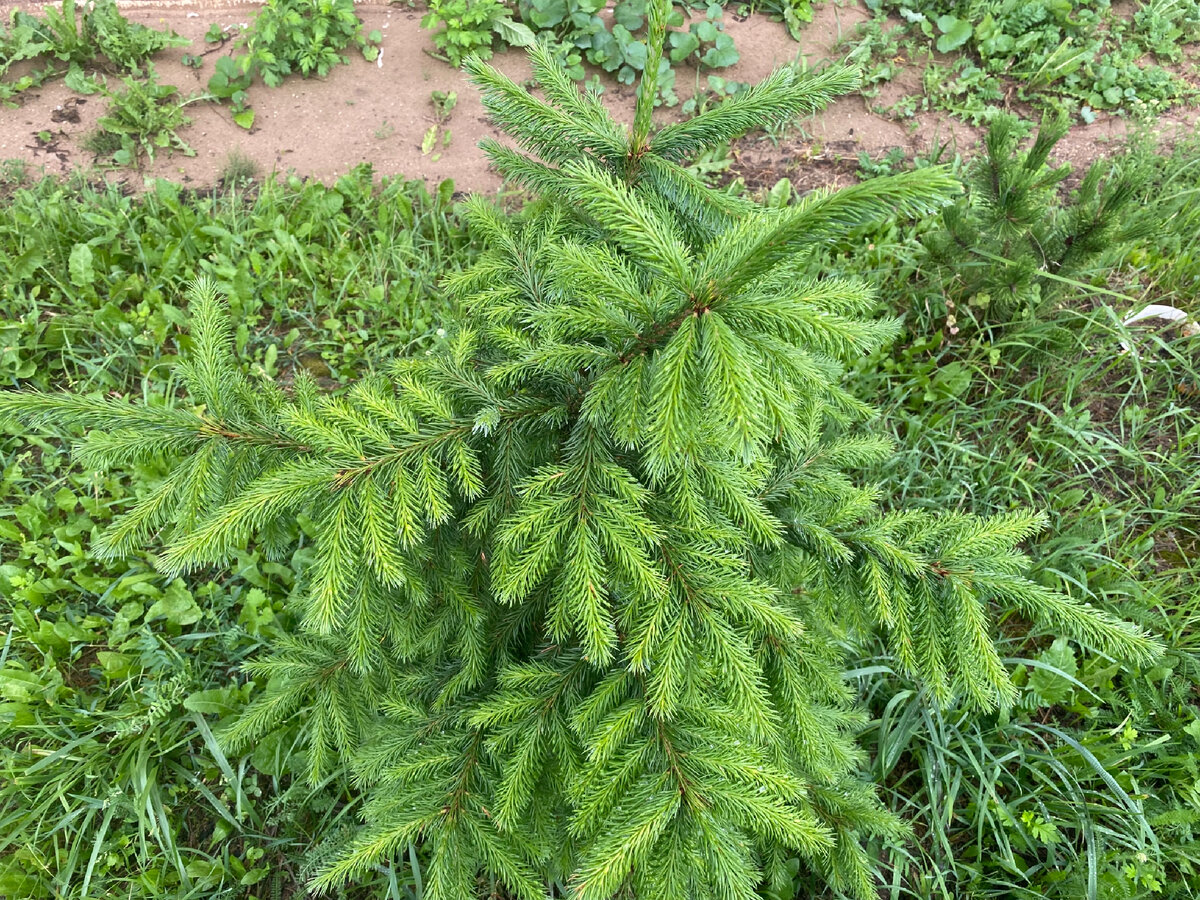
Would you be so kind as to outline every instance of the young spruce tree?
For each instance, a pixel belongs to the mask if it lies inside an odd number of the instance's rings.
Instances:
[[[951,176],[934,168],[807,195],[789,208],[769,211],[706,187],[680,165],[709,146],[816,109],[855,84],[855,72],[835,66],[813,76],[786,69],[704,115],[654,130],[651,120],[668,3],[652,4],[649,53],[631,130],[616,126],[595,96],[579,93],[542,48],[531,51],[540,100],[480,61],[467,64],[493,117],[529,155],[494,142],[485,147],[497,168],[541,198],[510,219],[479,198],[469,201],[470,221],[491,249],[450,287],[462,311],[444,348],[329,396],[300,374],[291,393],[247,381],[234,363],[229,317],[206,282],[190,292],[196,348],[183,368],[192,402],[167,408],[72,396],[6,393],[0,410],[32,422],[88,429],[79,458],[100,468],[166,457],[171,473],[104,537],[97,551],[117,556],[161,534],[168,575],[220,563],[249,540],[277,550],[301,511],[321,524],[300,631],[248,668],[268,688],[224,739],[242,749],[299,713],[314,775],[349,760],[367,796],[360,833],[315,882],[330,889],[417,845],[429,856],[423,882],[429,900],[464,900],[490,882],[525,900],[571,891],[578,900],[750,900],[762,886],[789,891],[788,859],[798,857],[840,893],[875,896],[867,839],[904,833],[859,776],[855,734],[862,721],[843,676],[845,634],[882,629],[900,665],[924,679],[937,701],[963,695],[983,709],[1010,702],[1014,692],[989,635],[990,608],[1009,608],[1119,657],[1147,659],[1155,648],[1138,630],[1025,579],[1018,544],[1041,526],[1039,516],[1020,512],[985,520],[955,513],[881,512],[881,486],[859,484],[854,472],[890,452],[887,440],[852,430],[871,410],[839,384],[843,363],[888,341],[896,324],[865,317],[874,304],[867,284],[811,270],[810,254],[831,236],[880,216],[930,213],[955,191]]]

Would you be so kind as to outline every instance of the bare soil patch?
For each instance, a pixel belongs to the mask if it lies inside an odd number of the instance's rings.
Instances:
[[[482,138],[501,136],[487,120],[477,94],[460,71],[433,57],[429,32],[421,28],[421,10],[408,5],[369,0],[358,5],[367,30],[378,29],[384,35],[378,65],[352,52],[348,66],[338,66],[326,79],[289,78],[279,89],[257,84],[249,92],[257,120],[249,133],[235,125],[227,108],[207,101],[186,107],[193,123],[181,133],[197,156],[160,155],[140,173],[116,169],[106,176],[139,188],[144,177],[165,177],[201,188],[216,182],[232,151],[254,160],[263,175],[293,173],[329,182],[359,163],[371,163],[377,172],[436,181],[451,178],[461,190],[496,192],[502,183],[476,145]],[[852,95],[839,100],[821,113],[803,120],[783,139],[748,138],[733,150],[734,166],[752,188],[767,187],[786,175],[801,189],[851,181],[859,154],[878,157],[897,147],[911,155],[943,144],[969,152],[981,132],[943,115],[925,114],[909,120],[892,119],[871,109],[878,102]],[[59,175],[98,163],[81,145],[108,104],[100,95],[80,99],[59,80],[25,93],[20,108],[0,108],[0,159],[19,158]],[[833,48],[869,15],[864,6],[821,4],[799,43],[790,40],[782,24],[759,15],[742,18],[726,12],[726,26],[741,54],[741,63],[716,73],[727,79],[754,82],[766,76],[774,67],[800,59],[815,67],[840,56]],[[219,2],[215,0],[125,0],[119,4],[130,19],[183,34],[193,45],[162,52],[155,60],[160,81],[177,86],[184,97],[202,92],[220,52],[207,54],[199,71],[181,65],[182,54],[204,52],[203,36],[211,22],[227,25],[249,22],[261,4]],[[1129,128],[1124,120],[1106,116],[1092,125],[1075,127],[1059,148],[1063,160],[1080,166],[1115,150]],[[450,134],[450,144],[422,153],[422,137],[437,120],[431,98],[433,91],[457,92],[457,105],[444,125]],[[611,82],[603,96],[619,119],[631,120],[634,90]],[[493,60],[501,70],[520,81],[530,76],[522,53],[499,53]],[[678,71],[677,91],[684,100],[705,85],[705,72],[684,68]],[[1194,128],[1197,112],[1190,109],[1163,117],[1162,130]],[[678,109],[661,109],[663,122],[679,117]],[[0,16],[14,5],[35,6],[0,0]],[[908,89],[910,79],[903,78],[891,91]]]

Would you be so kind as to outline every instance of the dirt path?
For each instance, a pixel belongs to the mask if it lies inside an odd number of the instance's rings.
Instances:
[[[214,183],[235,149],[256,162],[261,172],[295,173],[328,181],[360,162],[372,162],[378,174],[398,174],[438,181],[452,177],[459,189],[493,192],[501,185],[475,144],[498,132],[488,123],[476,93],[459,71],[428,55],[434,49],[417,8],[370,0],[358,4],[367,30],[379,29],[384,36],[379,64],[367,62],[355,53],[324,80],[293,77],[274,90],[257,83],[249,92],[257,120],[249,133],[234,124],[226,106],[197,102],[186,109],[193,123],[180,134],[196,152],[196,157],[160,155],[143,173],[202,186]],[[863,98],[852,96],[840,99],[821,114],[799,122],[796,132],[777,145],[766,139],[747,140],[734,150],[735,166],[753,186],[768,185],[786,174],[801,188],[850,180],[860,152],[877,157],[896,147],[913,154],[945,141],[964,151],[978,141],[978,131],[946,117],[929,114],[902,123],[872,112]],[[96,162],[79,143],[94,127],[106,104],[99,95],[79,99],[60,80],[26,92],[21,108],[0,108],[0,159],[20,158],[58,174]],[[741,53],[741,63],[718,74],[739,81],[757,81],[777,66],[803,57],[811,66],[838,55],[833,48],[869,15],[863,6],[826,3],[816,7],[816,18],[796,44],[781,25],[759,15],[740,21],[726,11],[726,26]],[[165,51],[155,59],[160,80],[178,86],[184,96],[202,92],[218,54],[210,52],[199,71],[181,65],[182,54],[204,52],[203,35],[213,21],[226,26],[251,21],[259,4],[193,0],[118,0],[130,19],[175,31],[193,41],[192,46]],[[1076,127],[1060,146],[1062,158],[1079,165],[1112,151],[1126,131],[1126,120],[1105,116],[1092,125]],[[455,91],[459,102],[444,125],[451,138],[426,154],[421,139],[436,121],[431,93]],[[620,119],[632,118],[633,88],[612,84],[603,96]],[[516,52],[496,55],[495,64],[518,81],[529,76],[524,56]],[[1196,109],[1165,115],[1158,125],[1161,132],[1195,127]],[[679,69],[676,90],[686,99],[705,78],[693,69]],[[116,177],[139,183],[139,174],[118,170]],[[16,4],[10,0],[0,0],[0,16]],[[37,140],[40,131],[53,137],[48,147]],[[662,110],[664,121],[677,113]]]

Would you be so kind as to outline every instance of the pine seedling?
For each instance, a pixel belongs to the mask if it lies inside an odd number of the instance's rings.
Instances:
[[[541,100],[478,60],[467,64],[491,114],[521,149],[487,143],[494,164],[539,198],[510,218],[479,197],[468,202],[471,225],[491,249],[447,285],[461,311],[442,347],[331,397],[301,375],[289,393],[248,383],[233,364],[228,313],[205,281],[189,291],[196,347],[184,370],[192,403],[168,409],[64,395],[4,393],[0,410],[32,423],[89,429],[81,448],[88,465],[115,466],[151,456],[176,459],[170,474],[102,542],[112,554],[160,536],[168,575],[222,563],[250,539],[273,545],[300,513],[317,523],[302,612],[304,628],[247,668],[269,687],[223,738],[236,752],[298,715],[314,776],[349,763],[366,795],[360,832],[313,882],[328,891],[420,846],[427,899],[463,900],[494,884],[517,898],[750,898],[791,889],[789,861],[797,858],[840,894],[875,897],[869,838],[900,839],[905,831],[860,777],[855,732],[863,723],[844,678],[846,637],[878,628],[903,667],[926,682],[935,700],[963,697],[983,709],[1012,702],[1014,690],[990,637],[992,609],[1012,609],[1117,657],[1148,660],[1156,647],[1141,631],[1026,580],[1019,545],[1043,525],[1040,516],[1016,513],[995,518],[880,511],[881,487],[857,475],[890,453],[887,441],[855,430],[870,408],[841,385],[842,367],[895,335],[896,323],[873,320],[869,285],[813,269],[812,257],[846,230],[886,216],[929,214],[955,193],[955,179],[933,168],[808,195],[786,209],[764,209],[705,187],[681,165],[709,146],[819,107],[855,84],[856,72],[836,66],[814,75],[785,70],[692,120],[654,129],[654,58],[647,63],[632,129],[616,126],[594,96],[579,93],[540,46],[531,52]],[[667,3],[654,3],[650,57],[662,51]]]
[[[949,316],[956,329],[995,335],[1008,326],[1034,323],[1053,315],[1055,305],[1071,293],[1085,288],[1098,266],[1115,251],[1148,233],[1146,225],[1137,221],[1133,202],[1143,176],[1131,167],[1094,162],[1068,201],[1061,198],[1062,183],[1072,174],[1070,165],[1051,166],[1048,158],[1069,127],[1065,116],[1044,120],[1029,148],[1020,150],[1021,128],[1017,117],[1005,114],[994,119],[984,140],[984,151],[967,169],[967,193],[942,211],[942,227],[924,237],[931,265],[931,276],[946,304],[937,312]]]

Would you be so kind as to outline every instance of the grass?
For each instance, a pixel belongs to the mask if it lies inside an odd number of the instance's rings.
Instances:
[[[873,718],[864,736],[888,805],[914,823],[918,840],[905,846],[880,848],[889,897],[1192,897],[1200,895],[1200,722],[1197,624],[1200,598],[1200,337],[1120,322],[1152,301],[1190,307],[1196,281],[1194,208],[1189,202],[1200,183],[1195,144],[1182,144],[1167,157],[1136,147],[1129,165],[1144,167],[1147,179],[1135,206],[1154,231],[1100,266],[1095,281],[1107,294],[1073,286],[1039,317],[995,334],[950,335],[937,318],[922,314],[922,290],[941,292],[921,248],[931,222],[909,228],[888,223],[845,252],[839,263],[877,279],[910,330],[883,358],[867,361],[853,376],[857,392],[881,409],[875,428],[893,434],[899,451],[879,473],[895,506],[996,513],[1024,506],[1048,511],[1049,527],[1029,548],[1040,581],[1141,622],[1163,636],[1168,653],[1152,668],[1138,669],[1039,632],[1026,637],[1026,623],[1015,622],[1005,645],[1022,694],[1016,709],[983,717],[928,707],[919,686],[899,677],[871,639],[860,644],[859,687]]]
[[[80,148],[91,154],[95,159],[109,158],[122,149],[121,136],[115,132],[109,131],[101,127],[96,127],[85,135],[80,142]]]
[[[295,776],[307,764],[293,732],[279,732],[242,759],[225,757],[214,734],[263,687],[238,676],[238,663],[293,626],[285,609],[306,550],[280,562],[246,549],[227,579],[168,580],[157,574],[150,551],[119,562],[97,562],[85,550],[91,536],[162,475],[153,467],[103,476],[71,466],[54,443],[19,435],[0,424],[0,744],[0,896],[31,898],[136,897],[275,897],[292,895],[303,879],[301,856],[355,815],[355,796],[340,773],[315,788]],[[355,377],[385,360],[366,351],[381,341],[397,353],[434,341],[444,303],[433,281],[470,258],[473,248],[458,221],[450,182],[433,191],[399,178],[378,183],[364,166],[331,187],[292,178],[219,193],[188,193],[163,181],[138,198],[103,183],[32,181],[15,165],[2,170],[6,200],[0,214],[0,378],[7,383],[167,397],[178,389],[171,363],[186,341],[178,298],[187,279],[210,272],[238,293],[239,344],[251,369],[285,381],[298,365],[321,374],[327,385]],[[408,896],[399,871],[385,871],[351,896]]]
[[[1041,581],[1144,622],[1166,638],[1170,652],[1156,669],[1141,671],[1074,647],[1067,651],[1071,666],[1054,662],[1058,689],[1039,692],[1039,669],[1030,668],[1021,706],[1011,716],[974,719],[951,710],[941,717],[921,706],[917,687],[893,677],[886,661],[864,685],[864,697],[877,715],[875,759],[897,760],[902,771],[886,783],[894,807],[923,822],[940,823],[914,857],[909,847],[895,861],[909,885],[947,879],[956,892],[969,887],[981,896],[1100,896],[1145,895],[1169,884],[1179,897],[1198,887],[1194,825],[1199,824],[1194,795],[1197,712],[1193,700],[1200,678],[1194,655],[1200,539],[1200,471],[1195,467],[1200,411],[1177,390],[1181,379],[1195,378],[1198,341],[1141,337],[1141,357],[1120,353],[1119,340],[1132,338],[1101,308],[1079,322],[1074,353],[1064,358],[1026,350],[1027,336],[1004,341],[1000,365],[943,357],[937,372],[958,364],[961,393],[921,394],[925,374],[898,373],[880,421],[893,426],[902,451],[881,475],[895,488],[895,504],[997,512],[1021,505],[1050,511],[1050,526],[1032,550]],[[1013,642],[1014,659],[1044,659],[1052,634]],[[1028,814],[1053,838],[1040,840],[1021,816]],[[916,727],[888,727],[899,720]]]
[[[242,759],[227,758],[214,736],[225,722],[263,687],[237,678],[237,664],[292,627],[286,602],[305,552],[280,564],[248,550],[237,560],[236,575],[220,582],[167,580],[155,572],[149,552],[117,563],[98,563],[82,549],[88,537],[156,479],[153,472],[116,473],[110,478],[75,470],[47,443],[16,451],[5,438],[0,481],[0,530],[7,560],[0,568],[5,637],[0,658],[0,895],[24,898],[282,896],[295,890],[298,856],[356,809],[347,780],[339,775],[313,788],[295,774],[304,770],[304,754],[288,731],[279,732]]]
[[[228,191],[246,187],[257,179],[259,175],[259,168],[257,163],[237,147],[227,154],[225,162],[217,179],[217,183],[223,190]]]
[[[211,275],[236,302],[239,348],[272,376],[309,360],[332,380],[347,380],[387,361],[366,355],[374,344],[407,349],[435,341],[442,300],[434,281],[471,257],[470,242],[455,217],[453,184],[446,181],[430,194],[421,183],[392,179],[376,185],[369,167],[359,167],[330,188],[294,177],[228,193],[190,194],[163,180],[137,199],[110,185],[46,180],[15,189],[0,217],[0,313],[9,348],[0,362],[0,377],[10,383],[17,377],[87,389],[130,389],[148,370],[161,379],[157,366],[170,364],[185,314],[175,304],[187,281],[200,274]]]

